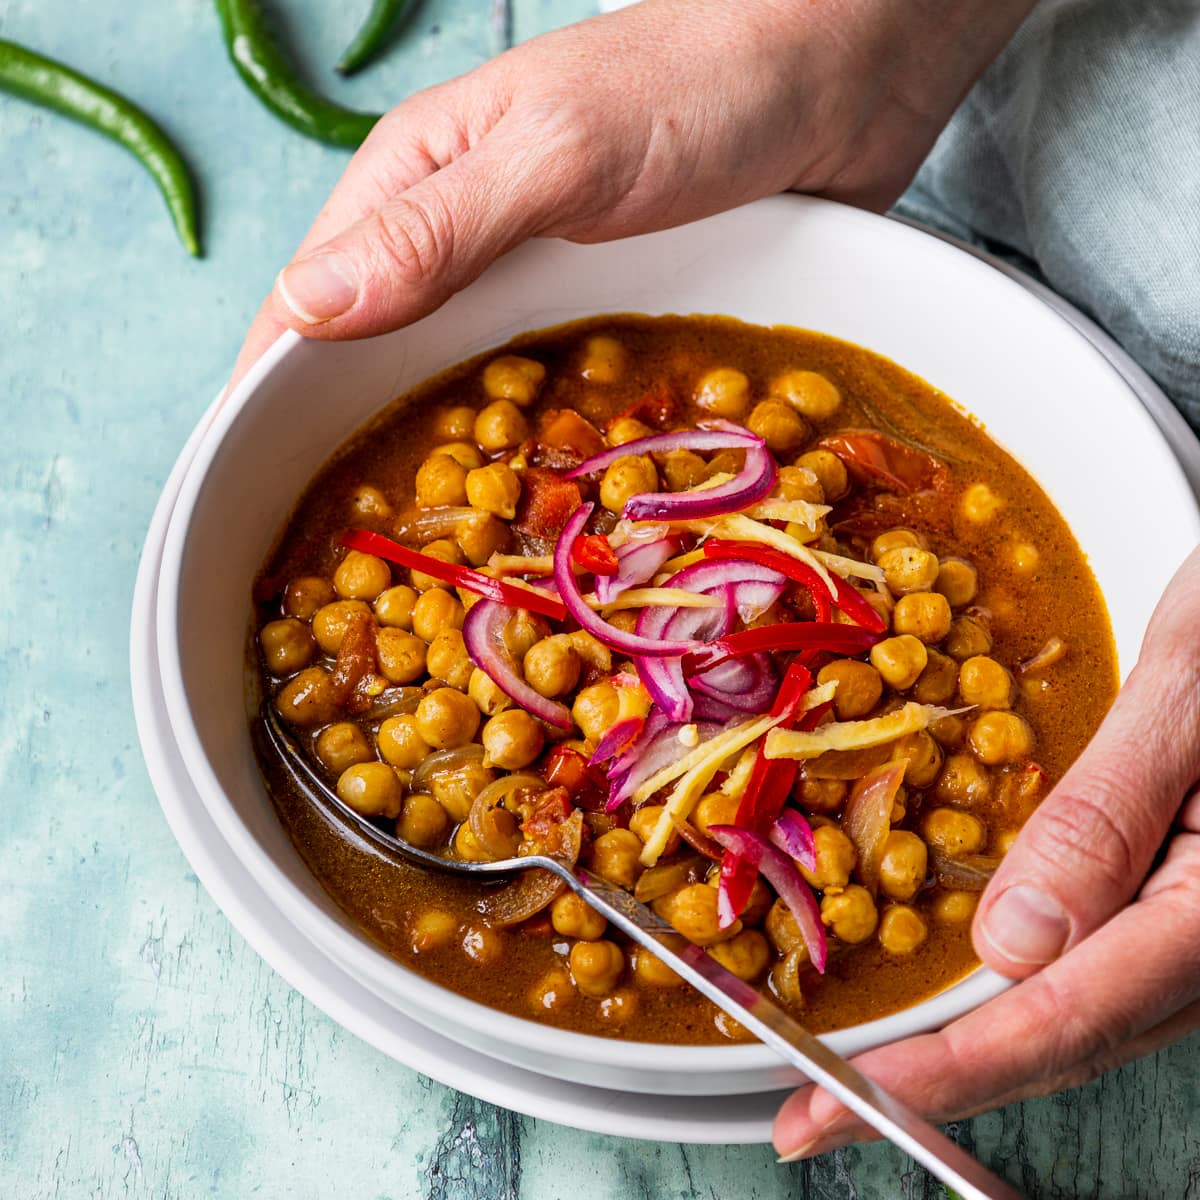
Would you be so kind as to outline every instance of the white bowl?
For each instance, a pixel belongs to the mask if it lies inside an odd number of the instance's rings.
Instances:
[[[440,369],[527,330],[605,311],[726,313],[752,322],[810,327],[868,346],[923,376],[968,409],[1039,479],[1077,534],[1107,598],[1123,670],[1130,668],[1154,604],[1173,571],[1200,536],[1200,514],[1178,464],[1128,385],[1084,337],[1015,282],[952,246],[906,226],[827,202],[780,196],[683,228],[598,247],[540,240],[512,253],[428,319],[386,337],[342,345],[283,337],[228,400],[198,447],[167,530],[156,617],[167,713],[190,779],[233,853],[311,941],[377,994],[422,1023],[488,1055],[552,1076],[598,1086],[671,1094],[719,1094],[771,1090],[797,1076],[763,1046],[681,1047],[628,1043],[557,1030],[498,1013],[429,982],[387,957],[351,925],[308,873],[277,820],[258,774],[248,735],[243,660],[250,619],[249,584],[297,497],[334,448],[391,398]],[[943,1024],[999,992],[1005,982],[983,969],[940,995],[891,1017],[829,1036],[829,1044],[848,1054]],[[1179,514],[1179,520],[1144,521],[1144,513]]]

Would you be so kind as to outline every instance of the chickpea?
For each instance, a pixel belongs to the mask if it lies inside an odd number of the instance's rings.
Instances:
[[[799,953],[806,961],[807,957],[806,945],[795,917],[782,900],[777,899],[767,913],[764,922],[764,929],[767,937],[779,954]]]
[[[800,871],[810,885],[821,890],[844,887],[849,881],[850,874],[857,862],[857,853],[849,837],[836,825],[822,825],[814,830],[815,869],[811,871],[801,866]]]
[[[545,379],[546,369],[542,364],[526,357],[511,355],[504,355],[489,362],[483,370],[481,381],[485,395],[492,401],[510,401],[522,407],[532,404]]]
[[[309,622],[319,609],[335,600],[335,594],[332,584],[327,580],[319,577],[311,576],[298,578],[289,582],[284,591],[282,605],[285,615]]]
[[[634,978],[638,985],[650,988],[664,988],[681,986],[685,981],[656,956],[639,946],[634,952],[633,965]],[[682,938],[662,939],[677,950],[682,944]]]
[[[467,763],[456,768],[436,771],[429,780],[429,787],[435,799],[445,810],[453,822],[466,822],[472,802],[481,790],[494,781],[496,775],[479,761]]]
[[[509,708],[512,703],[510,699],[483,670],[477,668],[472,671],[467,690],[469,696],[485,716],[491,717]]]
[[[363,518],[384,520],[392,515],[392,509],[383,493],[376,487],[365,484],[358,487],[353,494],[351,502],[352,511],[358,516]]]
[[[469,406],[461,405],[440,410],[435,421],[435,431],[438,437],[452,441],[464,440],[472,437],[476,414],[474,409]]]
[[[514,519],[521,488],[519,477],[507,464],[495,462],[469,472],[466,477],[466,498],[473,507],[507,520]]]
[[[624,1025],[635,1016],[640,1006],[640,997],[634,989],[626,987],[617,990],[602,999],[597,1007],[597,1017],[609,1025]]]
[[[441,445],[435,448],[431,453],[445,455],[451,458],[468,472],[484,465],[484,458],[477,446],[473,442],[465,441],[452,441]]]
[[[806,1003],[800,983],[799,972],[807,960],[807,954],[789,953],[775,963],[770,972],[770,989],[781,1002],[793,1009],[802,1009]]]
[[[448,627],[442,630],[429,646],[426,657],[426,667],[431,677],[442,680],[451,687],[465,692],[469,684],[473,668],[461,631]]]
[[[989,654],[993,645],[991,634],[981,621],[972,616],[960,616],[953,620],[944,642],[944,647],[947,654],[960,662],[972,657]]]
[[[844,805],[848,794],[848,785],[845,781],[804,778],[799,785],[799,799],[802,806],[812,813],[823,814],[837,813]]]
[[[614,942],[603,940],[593,941],[578,941],[572,946],[569,957],[571,972],[578,990],[585,995],[599,997],[606,995],[613,990],[625,967],[624,954]]]
[[[966,720],[960,715],[952,714],[931,723],[928,728],[930,733],[943,748],[957,751],[965,744],[967,724]]]
[[[467,469],[450,455],[435,452],[418,467],[415,480],[416,502],[422,508],[464,505],[467,501],[466,487]]]
[[[370,761],[375,757],[366,736],[358,726],[350,722],[339,722],[323,729],[316,740],[315,751],[318,758],[327,769],[339,775],[352,765]]]
[[[607,927],[607,920],[575,893],[568,891],[556,898],[549,909],[553,930],[563,936],[590,941],[594,941],[602,937]]]
[[[453,836],[451,844],[453,852],[460,860],[468,862],[483,862],[490,861],[494,856],[476,838],[468,822],[464,819],[458,826]]]
[[[628,455],[618,459],[607,468],[600,485],[600,500],[604,507],[618,516],[632,496],[645,493],[653,493],[659,490],[657,472],[653,462],[648,456]]]
[[[418,732],[425,742],[435,749],[451,748],[467,744],[473,739],[479,726],[480,714],[474,703],[463,693],[452,688],[442,687],[431,692],[421,700],[416,711],[416,723]]]
[[[429,909],[416,916],[411,925],[409,932],[411,947],[414,953],[427,953],[447,945],[457,932],[458,922],[454,915],[444,910]]]
[[[938,558],[929,551],[916,547],[896,547],[883,554],[877,564],[884,570],[886,583],[893,593],[899,595],[928,591],[937,580],[939,568]]]
[[[418,732],[415,714],[404,714],[383,720],[376,736],[379,753],[385,761],[394,767],[406,770],[415,770],[431,752],[431,747]]]
[[[706,834],[712,825],[729,825],[735,821],[740,801],[736,796],[730,796],[720,792],[711,792],[701,797],[693,810],[691,818],[693,825]]]
[[[706,946],[728,939],[741,930],[741,922],[737,922],[727,930],[723,931],[719,927],[717,890],[702,883],[682,887],[673,898],[667,918],[672,926],[687,939],[698,945]]]
[[[632,814],[629,821],[629,830],[644,843],[649,841],[657,824],[664,807],[660,805],[643,805]]]
[[[928,652],[922,641],[916,637],[906,633],[899,636],[886,639],[872,647],[869,655],[870,661],[882,678],[893,690],[902,691],[912,686],[924,670],[928,661]]]
[[[631,633],[635,632],[638,616],[634,610],[621,610],[612,614],[608,619],[610,624],[622,632]]]
[[[892,904],[885,909],[879,923],[878,938],[883,949],[891,955],[904,956],[911,954],[925,941],[928,933],[926,923],[917,910],[906,904]]]
[[[990,489],[987,484],[980,482],[968,487],[962,497],[961,506],[962,512],[968,521],[979,524],[989,522],[1003,506],[1003,500]]]
[[[541,640],[531,647],[524,657],[523,668],[526,681],[540,694],[549,698],[563,695],[574,689],[579,681],[582,665],[580,657],[567,635],[558,634]]]
[[[503,632],[505,648],[514,659],[521,660],[533,645],[545,635],[547,627],[524,609],[519,611],[509,620]]]
[[[793,370],[784,373],[772,380],[769,386],[769,394],[787,402],[805,416],[815,421],[826,420],[835,414],[841,403],[841,395],[837,387],[825,376],[817,372],[804,370]]]
[[[482,740],[485,752],[484,763],[488,765],[511,771],[519,770],[534,761],[541,752],[545,741],[542,728],[534,718],[521,708],[510,708],[489,719],[483,727]]]
[[[934,793],[939,802],[968,807],[976,807],[986,802],[992,793],[992,781],[988,772],[971,756],[963,754],[954,754],[947,758],[937,781]]]
[[[454,594],[444,587],[432,587],[418,596],[411,610],[411,627],[416,636],[430,643],[445,629],[461,630],[465,617],[464,607]]]
[[[924,883],[927,872],[927,850],[924,842],[914,833],[904,830],[893,830],[887,835],[879,867],[879,887],[888,898],[903,901],[911,900]]]
[[[630,830],[617,828],[604,833],[594,841],[592,848],[592,870],[611,882],[632,890],[643,869],[639,860],[642,847],[642,841]]]
[[[933,649],[927,649],[927,665],[911,688],[913,696],[919,703],[941,705],[950,699],[955,693],[958,681],[958,664],[951,658]]]
[[[731,368],[716,368],[705,373],[698,381],[693,395],[696,405],[709,414],[731,420],[740,420],[749,408],[750,386],[747,376],[741,371]]]
[[[917,533],[909,529],[897,528],[878,535],[872,540],[871,555],[873,561],[878,564],[884,555],[897,548],[925,548],[924,539]]]
[[[495,965],[502,959],[504,948],[502,937],[498,932],[485,925],[475,925],[467,928],[464,932],[461,945],[466,956],[479,965],[488,966]]]
[[[341,600],[322,606],[312,618],[312,632],[322,651],[330,655],[336,655],[339,649],[350,619],[357,613],[371,611],[367,604],[361,600]]]
[[[412,793],[405,798],[402,811],[397,820],[396,833],[403,840],[420,848],[433,848],[443,841],[449,822],[445,809],[430,795],[425,793]]]
[[[588,339],[584,345],[579,374],[587,381],[594,384],[610,384],[616,382],[621,376],[625,363],[625,350],[621,343],[613,336],[597,335]]]
[[[456,543],[448,539],[437,539],[422,548],[422,553],[445,563],[459,564],[463,563],[463,554]],[[415,569],[410,572],[413,587],[420,593],[442,585],[442,580]]]
[[[949,808],[936,808],[926,813],[922,826],[922,831],[927,844],[952,857],[957,857],[975,853],[981,849],[986,839],[986,829],[982,822],[972,814]]]
[[[755,879],[749,899],[740,916],[743,926],[755,926],[761,924],[772,904],[774,895],[760,877]],[[714,886],[719,886],[719,868],[715,870]]]
[[[529,1002],[535,1012],[558,1012],[565,1008],[575,997],[575,986],[569,971],[563,967],[553,967],[533,987],[529,994]]]
[[[812,471],[816,476],[822,491],[824,501],[833,502],[844,497],[849,490],[849,478],[843,461],[830,451],[823,449],[818,449],[803,454],[796,461],[796,466]]]
[[[620,699],[616,686],[604,679],[581,690],[576,697],[572,709],[572,717],[587,739],[597,742],[616,720],[620,709]]]
[[[668,490],[677,492],[687,490],[693,487],[703,479],[707,464],[699,455],[692,451],[684,449],[679,449],[668,452],[660,457],[660,465]],[[611,443],[612,437],[611,430],[609,436]]]
[[[935,592],[914,592],[903,596],[897,601],[893,614],[893,627],[897,634],[909,634],[926,643],[934,643],[942,640],[950,630],[952,616],[949,604],[944,596]]]
[[[316,642],[309,628],[296,617],[269,622],[259,631],[259,642],[267,668],[275,676],[289,675],[309,665],[316,651]]]
[[[415,590],[407,585],[398,585],[386,589],[375,599],[374,608],[376,618],[382,626],[411,631],[413,613],[418,594]]]
[[[1021,542],[1013,545],[1009,548],[1008,557],[1014,571],[1021,575],[1030,576],[1036,573],[1040,560],[1040,556],[1036,546],[1028,542]]]
[[[310,667],[303,670],[287,682],[275,696],[274,704],[281,717],[290,724],[303,727],[312,727],[326,724],[338,714],[339,707],[333,693],[330,673],[323,667]]]
[[[356,811],[367,816],[397,817],[402,809],[404,789],[394,769],[384,762],[373,761],[354,764],[342,772],[337,781],[337,793],[340,799]]]
[[[762,439],[773,453],[783,455],[794,453],[807,439],[809,432],[807,424],[794,408],[779,400],[764,400],[754,407],[747,422],[747,428]]]
[[[495,453],[515,447],[529,436],[528,423],[519,409],[509,400],[502,399],[493,402],[480,411],[474,424],[474,440],[485,452]]]
[[[761,976],[765,971],[771,958],[771,951],[766,938],[757,930],[745,929],[730,940],[710,947],[708,953],[741,980],[750,982]]]
[[[878,918],[875,904],[869,892],[858,884],[851,884],[842,891],[822,898],[820,906],[823,923],[843,942],[855,944],[865,941],[875,930]]]
[[[998,661],[986,656],[974,656],[963,662],[959,675],[959,692],[964,703],[988,709],[1007,709],[1011,707],[1014,684],[1011,675]]]
[[[943,924],[964,924],[971,920],[978,902],[978,895],[967,891],[954,890],[944,892],[935,899],[933,906],[933,917]]]
[[[1016,713],[998,710],[984,713],[973,722],[968,731],[968,744],[975,755],[983,764],[994,765],[1015,763],[1027,757],[1033,749],[1033,732],[1028,723]]]
[[[937,778],[943,762],[942,750],[931,734],[923,729],[897,740],[894,745],[893,758],[907,758],[904,781],[907,785],[916,788],[927,788]]]
[[[837,718],[841,721],[863,717],[873,709],[882,695],[883,681],[879,671],[871,664],[849,659],[839,659],[824,666],[818,673],[817,679],[820,684],[837,682],[837,689],[834,699],[834,706]]]
[[[376,656],[379,670],[388,681],[395,684],[411,684],[426,672],[427,647],[421,639],[403,630],[394,628],[383,628],[377,632]]]
[[[1008,829],[998,834],[994,839],[994,844],[996,853],[1002,856],[1007,854],[1012,848],[1016,841],[1020,831],[1019,829]]]
[[[818,476],[810,467],[800,465],[799,461],[794,465],[780,467],[778,471],[775,494],[786,500],[798,500],[818,504],[825,503],[825,494]]]
[[[373,555],[351,549],[338,566],[333,577],[335,592],[343,599],[372,601],[391,584],[391,569],[385,561]]]
[[[952,607],[961,607],[971,602],[977,593],[978,577],[975,567],[965,560],[957,558],[945,558],[940,561],[937,577],[933,589],[944,595]]]
[[[481,512],[460,520],[455,531],[455,539],[467,561],[477,568],[487,564],[492,555],[503,551],[508,544],[511,534],[508,526],[496,516]]]
[[[652,429],[641,421],[631,417],[624,417],[615,421],[606,428],[605,438],[610,446],[614,447],[647,437],[652,435]],[[703,462],[697,455],[693,455],[702,466]]]

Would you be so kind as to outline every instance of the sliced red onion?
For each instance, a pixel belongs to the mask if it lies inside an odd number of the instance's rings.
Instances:
[[[820,973],[824,974],[827,958],[827,941],[816,899],[791,858],[754,831],[728,825],[709,826],[709,835],[732,853],[745,859],[763,874],[795,918],[813,966]]]
[[[594,508],[594,504],[589,502],[580,506],[568,520],[558,538],[554,552],[554,581],[561,599],[570,614],[584,630],[596,637],[611,648],[630,655],[659,656],[678,656],[697,648],[697,643],[693,641],[674,642],[627,633],[608,623],[591,610],[584,600],[572,567],[572,547],[582,532]]]
[[[679,724],[665,722],[650,739],[642,738],[623,756],[626,760],[621,771],[611,775],[611,790],[605,811],[612,812],[633,794],[642,783],[671,762],[682,756],[688,750],[678,740]],[[721,731],[721,725],[697,722],[698,745],[709,740]]]
[[[814,871],[816,867],[814,834],[811,827],[805,818],[794,809],[785,809],[773,825],[769,835],[770,841],[777,846],[807,870]]]
[[[733,706],[724,698],[709,696],[697,692],[693,697],[693,718],[698,721],[708,721],[724,725],[732,721],[745,720],[746,712]]]
[[[516,703],[532,715],[556,727],[568,730],[575,728],[569,710],[564,704],[545,698],[521,678],[503,640],[504,629],[514,610],[495,601],[480,599],[467,612],[462,631],[464,642],[472,662],[487,674],[498,687]]]
[[[706,428],[666,433],[633,440],[612,448],[588,459],[565,474],[565,478],[573,479],[603,470],[623,457],[668,452],[681,449],[696,451],[714,451],[726,449],[741,449],[765,444],[758,437],[745,429],[720,420],[712,420]]]
[[[630,717],[614,723],[600,739],[589,761],[589,765],[598,765],[613,760],[637,740],[645,723],[641,717]]]
[[[762,713],[769,709],[778,691],[779,678],[769,654],[761,653],[742,658],[726,660],[711,671],[693,678],[688,682],[693,692],[723,701],[744,713]]]
[[[627,589],[643,584],[652,579],[666,561],[678,553],[681,548],[681,541],[677,536],[659,537],[652,541],[631,540],[616,548],[615,552],[618,560],[618,571],[615,575],[595,577],[595,593],[601,604],[609,604]]]

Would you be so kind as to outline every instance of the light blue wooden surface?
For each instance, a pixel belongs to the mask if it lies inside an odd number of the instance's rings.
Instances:
[[[0,34],[64,59],[136,97],[182,142],[202,184],[206,260],[186,259],[148,179],[119,150],[56,117],[0,97],[0,414],[0,999],[0,1198],[77,1197],[497,1198],[780,1200],[784,1197],[937,1197],[941,1191],[888,1146],[846,1151],[802,1167],[778,1167],[767,1148],[685,1148],[590,1136],[496,1110],[423,1079],[360,1043],[306,1003],[254,955],[199,887],[161,818],[137,748],[128,696],[127,619],[137,556],[154,501],[185,436],[225,378],[250,315],[341,170],[346,156],[292,135],[246,95],[225,61],[210,0],[0,0]],[[1012,1107],[959,1128],[957,1135],[1036,1197],[1200,1196],[1194,1055],[1185,1045],[1066,1096]],[[307,68],[351,104],[379,106],[478,63],[504,44],[490,0],[428,0],[402,48],[351,84],[334,84],[328,69],[366,5],[287,0],[291,41]],[[591,0],[518,0],[509,26],[518,39],[590,12]]]

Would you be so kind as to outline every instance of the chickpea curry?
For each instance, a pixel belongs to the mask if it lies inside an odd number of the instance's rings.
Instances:
[[[265,694],[344,803],[415,845],[473,861],[548,852],[624,886],[745,981],[767,989],[817,1033],[883,1016],[943,990],[976,966],[968,933],[977,897],[1029,814],[1086,745],[1117,690],[1116,658],[1103,599],[1071,532],[1034,480],[930,385],[870,351],[813,332],[749,326],[728,318],[608,316],[535,333],[437,376],[397,401],[341,448],[306,491],[256,584],[256,671]],[[449,988],[510,1013],[580,1031],[646,1041],[717,1043],[747,1035],[652,956],[633,948],[545,871],[497,886],[395,866],[272,779],[272,796],[291,837],[323,886],[360,928],[405,965]]]

